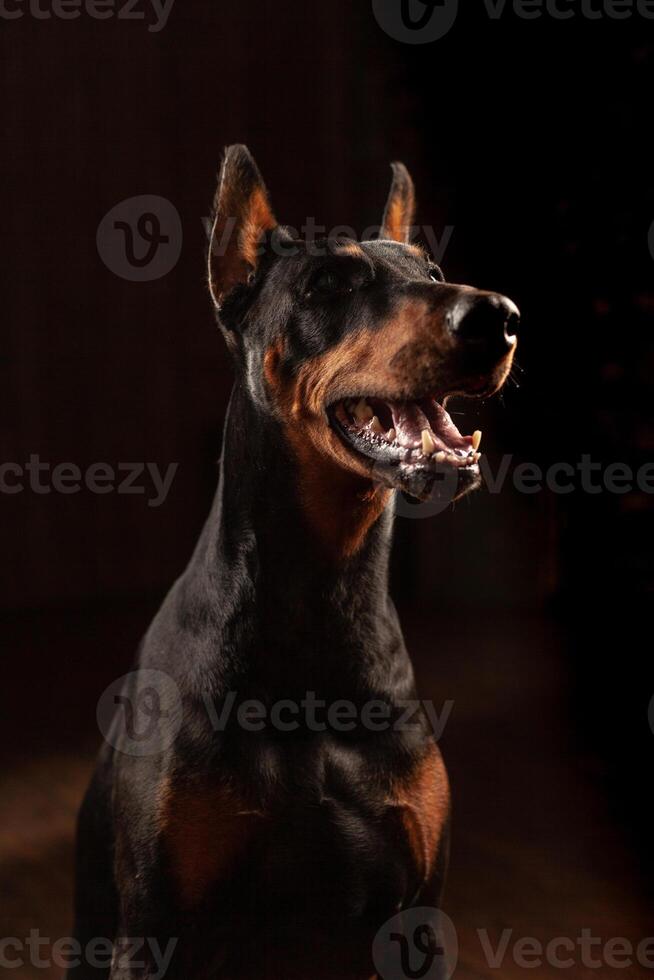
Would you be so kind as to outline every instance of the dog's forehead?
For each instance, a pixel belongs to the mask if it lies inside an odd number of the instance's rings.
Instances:
[[[281,263],[284,272],[292,276],[308,266],[321,265],[321,260],[348,259],[356,265],[357,260],[368,266],[392,269],[401,273],[412,273],[419,269],[423,273],[429,257],[419,246],[384,239],[360,241],[347,238],[325,238],[310,241],[300,240],[286,241],[283,248],[277,252],[277,257],[295,259],[289,263]]]
[[[383,239],[359,242],[360,249],[376,264],[389,266],[402,271],[413,271],[418,266],[424,268],[427,261],[427,255],[419,246]]]

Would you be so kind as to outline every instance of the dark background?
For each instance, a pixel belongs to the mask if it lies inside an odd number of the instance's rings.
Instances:
[[[97,735],[94,706],[106,683],[128,668],[136,643],[167,587],[184,567],[211,501],[232,372],[214,321],[204,280],[205,229],[222,149],[231,142],[247,142],[266,177],[278,218],[299,228],[310,216],[328,227],[344,223],[360,230],[380,220],[389,182],[389,160],[402,158],[413,172],[419,195],[419,224],[453,229],[442,263],[448,278],[506,292],[523,310],[519,384],[483,407],[465,406],[465,430],[484,429],[483,448],[494,471],[503,453],[546,467],[556,461],[626,462],[635,468],[654,459],[651,381],[654,362],[652,270],[648,232],[654,217],[651,141],[652,21],[520,19],[510,10],[491,20],[480,2],[466,4],[449,34],[431,45],[403,45],[381,31],[368,2],[177,2],[165,29],[153,34],[143,21],[23,18],[2,23],[4,245],[0,385],[4,396],[1,461],[90,464],[147,461],[180,466],[165,504],[148,508],[148,495],[2,493],[3,719],[9,820],[0,857],[20,921],[48,919],[48,892],[16,883],[38,878],[56,843],[14,845],[27,825],[36,840],[53,818],[62,848],[59,886],[67,895],[70,822]],[[469,894],[484,885],[476,913],[505,900],[505,921],[538,892],[542,899],[524,925],[532,933],[573,894],[576,919],[561,912],[558,930],[597,921],[583,903],[607,886],[603,934],[617,935],[647,919],[654,862],[650,792],[654,739],[647,708],[654,691],[649,610],[654,582],[654,495],[641,492],[588,494],[518,493],[509,477],[501,494],[481,493],[434,518],[398,520],[394,586],[427,696],[457,701],[443,744],[460,816],[450,878],[454,911],[473,922]],[[175,205],[184,227],[180,260],[164,278],[142,283],[122,279],[106,268],[95,245],[101,217],[122,200],[141,194],[159,194]],[[59,825],[54,784],[69,787]],[[534,869],[537,860],[553,876],[546,890]]]

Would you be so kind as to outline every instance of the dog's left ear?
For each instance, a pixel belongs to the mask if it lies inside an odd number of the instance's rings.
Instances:
[[[411,176],[403,163],[395,162],[391,164],[393,175],[391,187],[384,214],[380,235],[380,239],[388,239],[403,243],[409,243],[411,231],[415,216],[415,189]]]
[[[219,308],[227,294],[237,285],[247,283],[256,270],[259,257],[259,247],[262,236],[276,227],[277,223],[269,203],[268,196],[262,177],[250,152],[244,145],[231,145],[225,152],[215,199],[214,218],[209,249],[208,267],[210,291],[215,304]]]

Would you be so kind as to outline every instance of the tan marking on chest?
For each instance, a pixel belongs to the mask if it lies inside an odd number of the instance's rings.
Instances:
[[[429,880],[434,872],[440,843],[450,813],[450,795],[448,778],[442,758],[436,744],[432,742],[428,750],[407,780],[397,786],[394,803],[403,809],[402,820],[416,864],[425,882]]]
[[[234,789],[225,784],[189,779],[179,781],[169,778],[161,786],[159,792],[159,826],[171,867],[184,907],[194,907],[201,901],[211,887],[232,872],[263,824],[263,814],[247,808]]]

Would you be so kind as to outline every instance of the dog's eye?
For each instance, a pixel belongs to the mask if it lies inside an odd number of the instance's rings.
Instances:
[[[428,270],[429,278],[433,281],[439,283],[443,283],[445,280],[442,272],[438,266],[434,265],[430,265]]]
[[[352,288],[351,283],[345,280],[335,273],[329,270],[322,270],[314,276],[309,285],[308,293],[309,297],[315,293],[325,294],[351,292]]]
[[[329,291],[337,289],[342,283],[338,276],[331,272],[327,271],[322,271],[314,281],[314,289]]]

